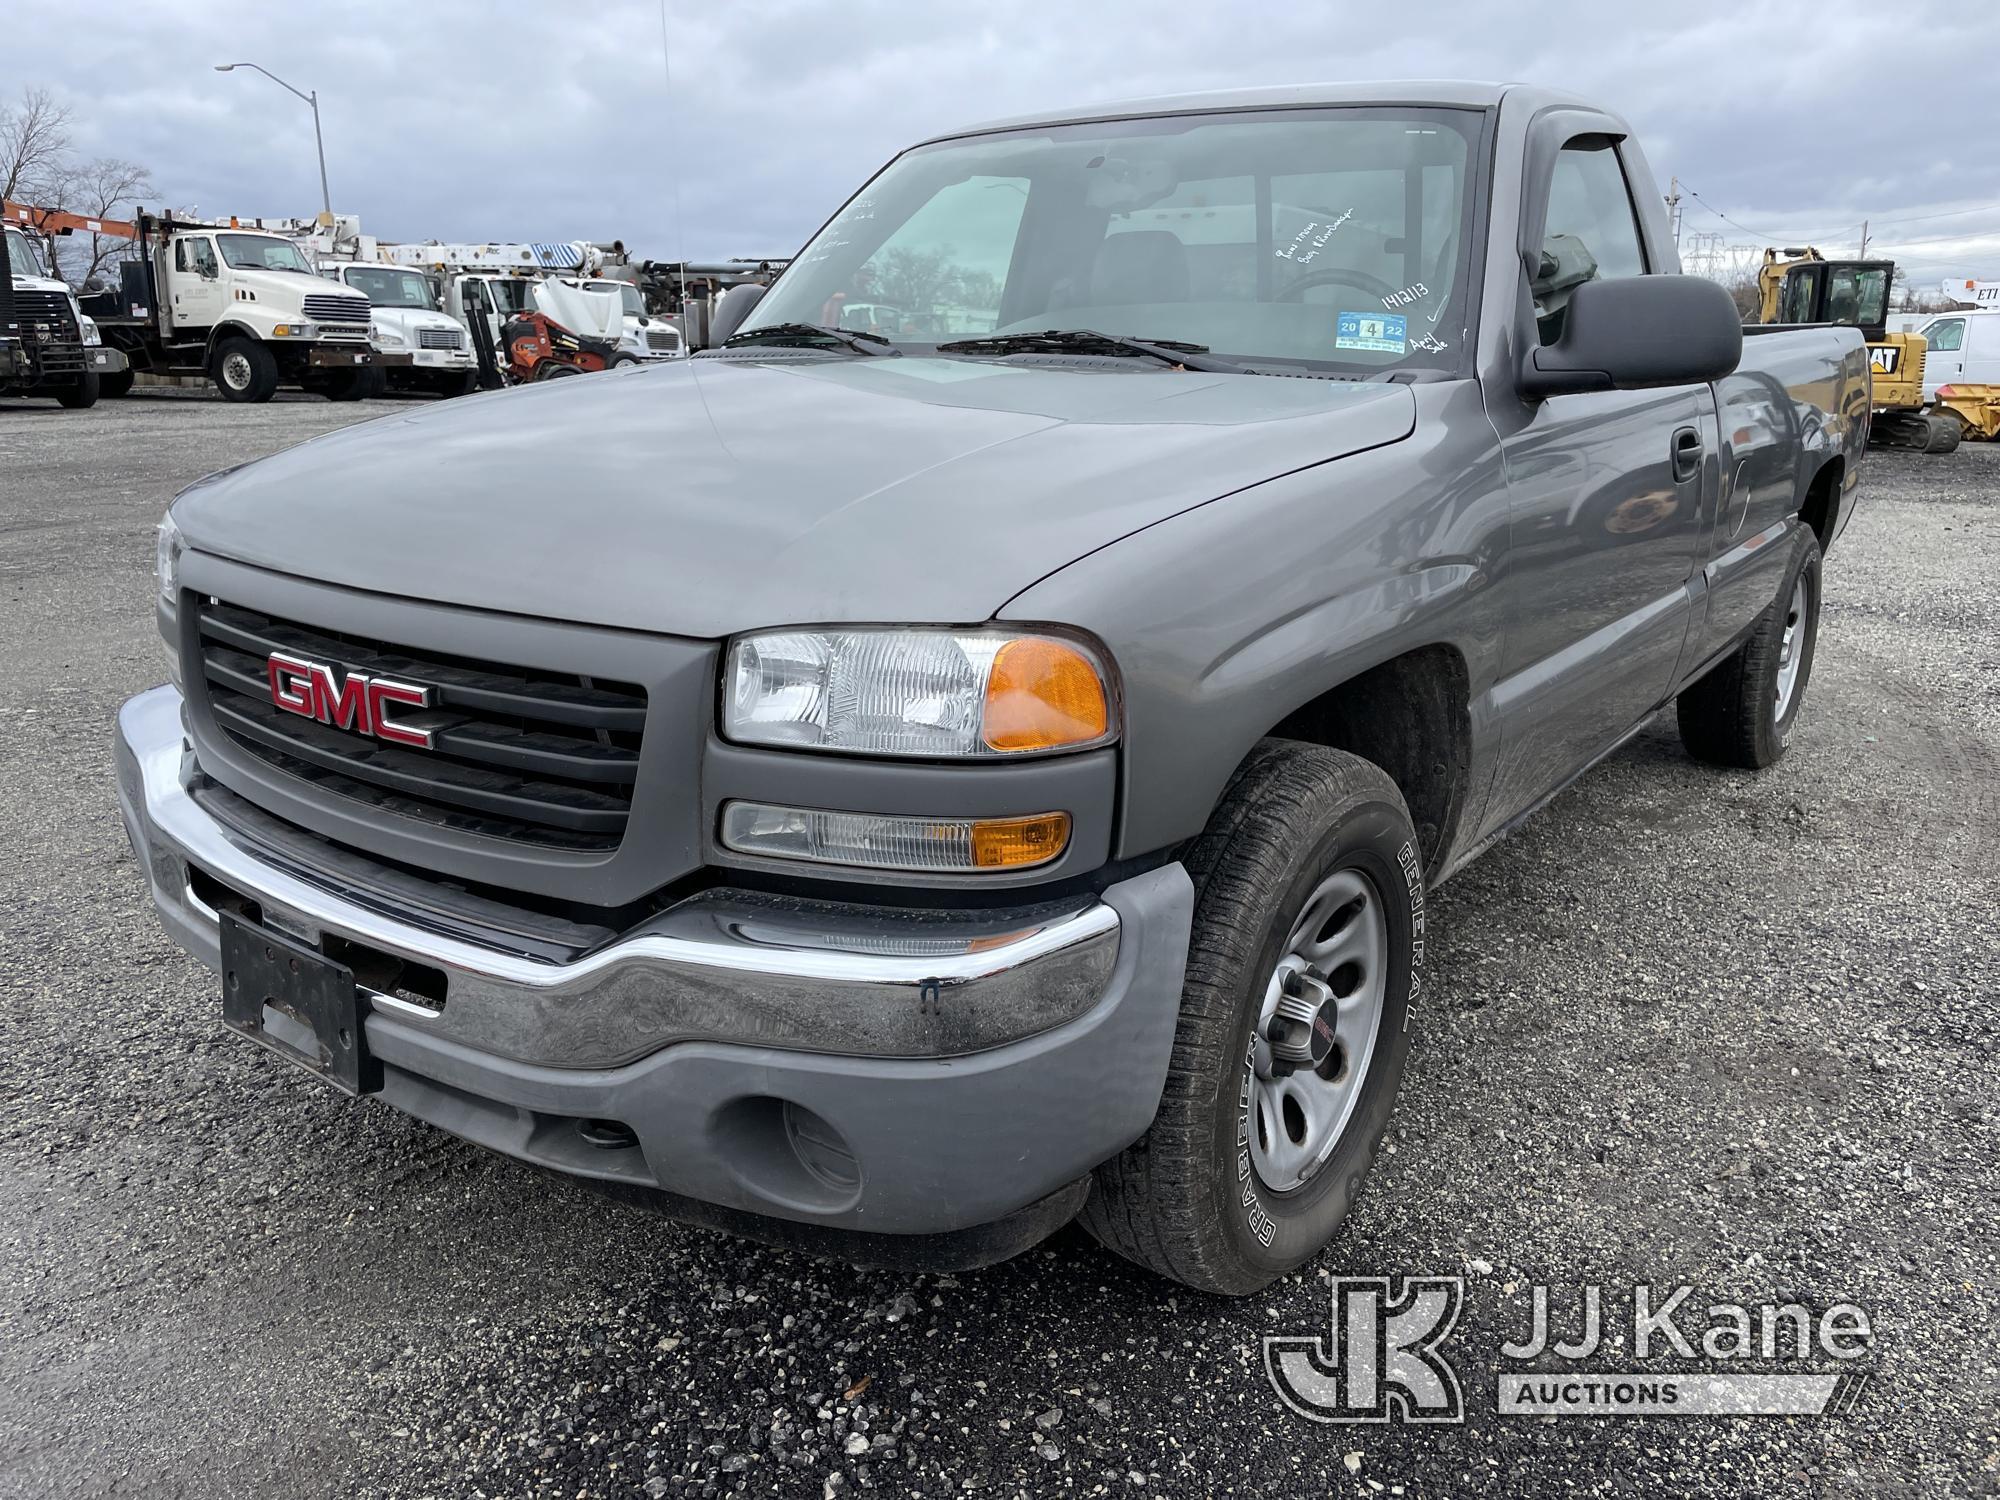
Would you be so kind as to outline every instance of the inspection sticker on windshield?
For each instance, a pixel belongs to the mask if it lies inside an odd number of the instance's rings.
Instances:
[[[1407,352],[1407,319],[1404,315],[1340,312],[1337,317],[1336,348],[1374,351],[1401,354]]]

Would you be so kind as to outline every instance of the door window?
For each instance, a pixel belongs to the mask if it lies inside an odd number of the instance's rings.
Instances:
[[[184,272],[191,271],[207,278],[217,275],[217,262],[212,243],[207,238],[182,238],[175,242],[176,269]]]
[[[1966,324],[1964,319],[1949,319],[1930,324],[1925,333],[1927,348],[1934,352],[1957,352],[1962,349]]]
[[[1531,283],[1543,345],[1553,344],[1561,335],[1568,301],[1575,287],[1588,281],[1638,276],[1648,271],[1633,203],[1612,141],[1604,137],[1578,137],[1559,152],[1551,180],[1547,219],[1540,260]]]

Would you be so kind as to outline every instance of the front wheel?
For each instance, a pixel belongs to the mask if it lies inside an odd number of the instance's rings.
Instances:
[[[67,409],[87,409],[95,404],[100,394],[100,375],[94,371],[86,371],[71,385],[61,388],[57,393],[58,404]]]
[[[1685,748],[1694,758],[1722,766],[1761,770],[1781,759],[1805,694],[1815,655],[1821,599],[1821,554],[1813,533],[1800,524],[1792,558],[1777,599],[1759,619],[1749,638],[1711,671],[1681,692],[1676,703],[1678,729]]]
[[[224,399],[235,403],[254,404],[269,401],[277,389],[279,374],[275,357],[260,341],[242,337],[234,337],[224,341],[216,350],[212,370],[214,382]]]
[[[1142,1140],[1100,1167],[1081,1222],[1100,1243],[1142,1266],[1201,1290],[1228,1295],[1252,1294],[1321,1252],[1351,1207],[1387,1124],[1406,1059],[1424,928],[1423,864],[1403,798],[1385,772],[1355,756],[1298,742],[1267,739],[1245,762],[1186,861],[1196,892],[1195,918],[1173,1054],[1159,1112]]]
[[[112,373],[99,375],[100,393],[103,398],[115,399],[127,396],[134,387],[135,372],[128,368]]]

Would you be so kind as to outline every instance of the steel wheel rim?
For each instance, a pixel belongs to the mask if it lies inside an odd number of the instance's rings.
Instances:
[[[251,382],[251,365],[247,356],[239,352],[232,352],[224,357],[222,371],[225,382],[233,389],[244,390],[248,388]]]
[[[1260,1182],[1272,1192],[1284,1193],[1305,1185],[1324,1167],[1354,1114],[1377,1041],[1387,984],[1389,945],[1386,908],[1373,882],[1361,870],[1337,869],[1318,883],[1292,922],[1284,950],[1265,987],[1253,1041],[1251,1117],[1247,1150]],[[1325,1045],[1326,1058],[1315,1065],[1305,1054]],[[1333,1035],[1325,1037],[1307,1016],[1315,1017]]]
[[[1795,695],[1805,645],[1807,616],[1810,600],[1807,580],[1802,574],[1796,583],[1788,604],[1781,641],[1775,695],[1775,720],[1781,723],[1786,717]]]

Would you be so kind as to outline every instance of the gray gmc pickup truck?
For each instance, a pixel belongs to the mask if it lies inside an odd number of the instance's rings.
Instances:
[[[1245,1294],[1315,1255],[1353,1202],[1383,1132],[1422,1008],[1427,893],[1671,703],[1691,754],[1752,768],[1781,756],[1811,675],[1823,556],[1849,520],[1869,413],[1868,360],[1858,331],[1799,328],[1745,340],[1727,295],[1678,271],[1654,179],[1624,122],[1594,105],[1527,87],[1421,84],[1261,90],[1124,104],[984,125],[907,149],[847,201],[766,294],[737,293],[724,343],[699,358],[400,412],[200,481],[176,498],[160,531],[157,613],[175,678],[121,709],[116,758],[122,812],[163,922],[220,979],[222,1021],[312,1073],[511,1156],[599,1182],[693,1221],[853,1258],[973,1265],[1017,1253],[1075,1216],[1117,1253],[1201,1289]]]

